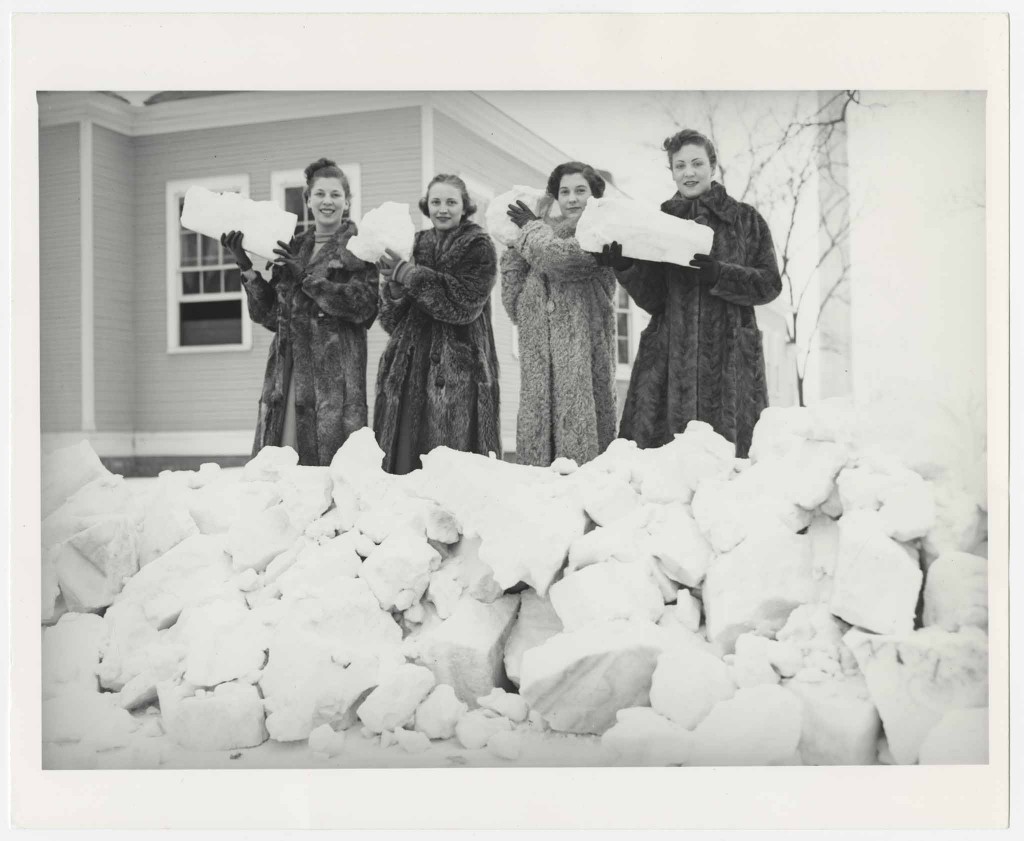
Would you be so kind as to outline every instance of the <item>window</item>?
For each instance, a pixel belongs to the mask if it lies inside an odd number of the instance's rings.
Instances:
[[[621,285],[616,285],[615,304],[616,360],[618,365],[630,365],[632,361],[632,340],[630,298],[627,292]]]
[[[303,169],[276,171],[271,174],[271,200],[287,211],[297,214],[298,223],[294,232],[298,236],[316,225],[303,196],[306,185]],[[343,163],[338,165],[345,174],[350,186],[351,196],[349,215],[357,224],[361,216],[361,168],[359,164],[351,163]]]
[[[169,353],[242,350],[251,349],[251,323],[248,316],[239,272],[230,253],[225,253],[218,239],[198,234],[183,227],[180,221],[186,189],[194,185],[220,192],[236,192],[248,197],[249,181],[247,174],[169,182],[166,189],[167,209],[167,348]]]

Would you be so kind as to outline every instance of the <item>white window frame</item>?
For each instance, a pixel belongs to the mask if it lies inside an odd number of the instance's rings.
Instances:
[[[281,208],[285,208],[285,190],[289,188],[306,186],[306,179],[303,169],[290,169],[288,170],[276,170],[271,173],[271,200]],[[358,225],[361,218],[361,166],[356,163],[343,163],[338,165],[348,180],[351,194],[349,212],[350,218]]]
[[[180,345],[180,330],[179,305],[182,297],[180,267],[180,223],[178,200],[190,186],[200,186],[213,191],[224,191],[236,189],[245,197],[250,196],[250,181],[248,173],[175,180],[167,182],[165,196],[166,240],[166,309],[167,354],[214,353],[248,351],[252,350],[252,323],[249,317],[245,291],[216,293],[201,296],[205,301],[241,300],[241,317],[242,339],[239,344],[197,345]]]
[[[632,369],[635,363],[640,341],[640,335],[649,322],[651,316],[637,306],[631,295],[627,291],[630,357],[630,362],[626,364],[618,362],[618,348],[617,317],[620,311],[616,300],[613,311],[614,317],[613,327],[616,337],[615,349],[616,367],[616,379],[622,381],[630,381]],[[616,281],[616,299],[620,290],[624,288]]]

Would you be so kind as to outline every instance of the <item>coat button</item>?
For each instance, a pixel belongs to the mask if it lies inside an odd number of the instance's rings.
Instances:
[[[436,364],[440,363],[441,359],[441,355],[438,353],[433,353],[430,357],[432,363]]]
[[[443,376],[438,376],[435,381],[435,385],[439,388],[443,388],[445,384],[445,380]]]
[[[548,300],[546,307],[548,313],[553,313],[555,309],[555,305],[552,300]]]

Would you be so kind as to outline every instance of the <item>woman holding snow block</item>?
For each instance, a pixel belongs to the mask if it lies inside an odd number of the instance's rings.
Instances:
[[[696,255],[689,266],[625,259],[617,242],[604,247],[600,260],[615,269],[619,280],[637,304],[653,316],[641,336],[620,427],[620,437],[634,440],[641,448],[665,445],[693,419],[704,421],[737,446],[737,457],[747,457],[755,423],[768,402],[761,334],[756,323],[754,306],[770,303],[781,292],[781,281],[768,224],[754,208],[731,198],[713,177],[717,161],[715,147],[707,137],[693,130],[684,130],[666,139],[663,145],[678,192],[661,206],[663,212],[712,227],[715,237],[710,255]]]
[[[582,464],[598,456],[614,438],[616,420],[614,298],[616,285],[613,270],[598,265],[595,255],[582,250],[574,235],[589,196],[602,197],[606,182],[592,167],[577,161],[556,166],[547,183],[547,195],[558,203],[563,216],[550,224],[540,219],[522,202],[509,206],[508,215],[521,231],[501,257],[502,299],[510,318],[519,328],[521,387],[517,429],[517,461],[545,467],[563,456]]]
[[[367,331],[377,315],[377,267],[354,257],[345,247],[357,230],[349,215],[351,192],[346,175],[330,160],[322,158],[307,167],[305,196],[316,227],[280,246],[269,282],[258,276],[245,252],[242,232],[227,232],[220,241],[231,252],[240,269],[251,319],[273,332],[259,407],[253,455],[267,445],[294,447],[302,465],[327,465],[351,433],[367,425],[366,371],[367,367]]]
[[[496,276],[496,252],[485,229],[468,220],[476,211],[463,181],[455,175],[435,175],[418,205],[433,227],[416,233],[411,260],[405,261],[389,249],[381,259],[380,319],[390,338],[379,365],[373,427],[379,444],[385,452],[384,470],[403,475],[421,467],[420,457],[440,445],[470,453],[503,455],[500,441],[498,361],[491,325],[490,296]]]

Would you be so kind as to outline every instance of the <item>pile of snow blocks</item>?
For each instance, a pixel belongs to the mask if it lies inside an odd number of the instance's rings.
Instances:
[[[293,449],[267,447],[241,470],[168,472],[140,487],[107,472],[86,443],[56,452],[44,460],[42,584],[44,741],[112,750],[158,736],[191,751],[234,751],[272,741],[306,743],[311,756],[344,758],[354,730],[383,749],[419,754],[438,744],[490,754],[497,763],[528,764],[537,740],[589,739],[609,765],[824,765],[988,762],[988,622],[985,500],[970,493],[959,465],[896,440],[880,440],[869,409],[830,400],[811,408],[766,409],[746,460],[706,423],[694,422],[662,448],[643,450],[622,439],[583,467],[561,459],[548,470],[440,448],[423,457],[423,468],[400,478],[382,471],[382,454],[369,428],[352,435],[328,467],[300,467]]]

